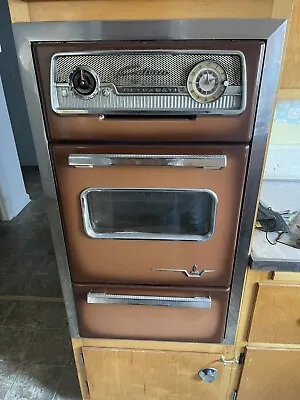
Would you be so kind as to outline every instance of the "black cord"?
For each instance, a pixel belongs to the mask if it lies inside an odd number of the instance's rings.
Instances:
[[[274,242],[270,241],[268,237],[268,232],[265,232],[265,236],[268,243],[272,245],[276,245],[278,240],[283,234],[285,232],[278,232],[278,236],[276,238]]]

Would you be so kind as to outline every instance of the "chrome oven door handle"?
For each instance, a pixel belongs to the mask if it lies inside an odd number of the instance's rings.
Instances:
[[[90,292],[87,295],[87,304],[115,304],[132,305],[155,306],[181,307],[190,308],[211,308],[212,306],[211,297],[176,297],[154,296],[132,295],[111,294]]]
[[[70,154],[68,158],[68,164],[73,167],[80,168],[106,167],[111,166],[127,166],[176,167],[203,168],[204,169],[221,169],[226,167],[227,163],[227,159],[226,155],[182,155],[142,154]]]
[[[165,268],[155,269],[155,271],[175,272],[185,273],[184,274],[189,278],[201,278],[204,274],[209,273],[215,272],[215,270],[211,269],[204,269],[200,271],[198,269],[197,265],[194,265],[191,271],[189,271],[185,269],[171,269]]]

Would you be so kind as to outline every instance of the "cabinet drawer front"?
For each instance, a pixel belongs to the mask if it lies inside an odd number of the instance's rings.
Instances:
[[[300,344],[300,285],[273,284],[265,283],[259,284],[258,293],[255,305],[249,337],[249,342],[267,343]]]
[[[164,351],[128,350],[91,348],[85,347],[83,353],[91,400],[147,400],[161,399],[166,400],[220,400],[225,398],[225,389],[226,385],[222,385],[225,375],[224,367],[220,360],[222,354],[210,354]],[[198,372],[205,368],[215,368],[219,372],[216,380],[210,383],[206,383],[198,376]]]
[[[158,288],[135,288],[127,286],[110,286],[99,285],[91,287],[87,285],[75,285],[74,290],[81,337],[87,337],[163,340],[205,342],[221,342],[223,338],[226,318],[229,291],[225,289],[216,289],[212,290],[188,288],[184,289]]]

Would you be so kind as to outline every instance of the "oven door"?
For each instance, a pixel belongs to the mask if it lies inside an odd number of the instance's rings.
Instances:
[[[73,282],[82,283],[115,283],[208,286],[228,286],[230,283],[248,151],[247,147],[242,145],[220,146],[116,146],[95,145],[91,146],[55,145],[52,150],[60,204]]]

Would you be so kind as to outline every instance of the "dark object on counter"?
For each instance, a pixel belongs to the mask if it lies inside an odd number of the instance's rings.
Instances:
[[[269,207],[265,207],[260,201],[259,203],[257,219],[257,220],[260,224],[259,229],[265,232],[289,232],[289,229],[290,230],[288,226],[281,215],[277,212],[273,210]]]
[[[294,218],[290,221],[289,226],[289,232],[282,235],[278,238],[278,242],[282,243],[295,248],[300,249],[300,212],[298,212]]]

